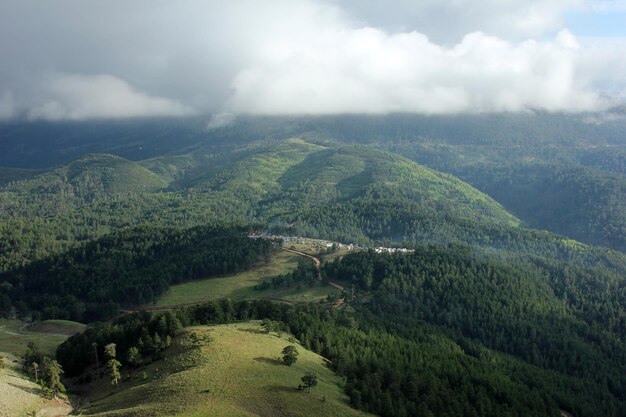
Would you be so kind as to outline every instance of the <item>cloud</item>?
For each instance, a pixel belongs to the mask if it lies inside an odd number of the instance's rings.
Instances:
[[[354,18],[359,19],[374,27],[382,27],[393,32],[415,30],[425,34],[438,43],[451,44],[459,42],[466,34],[479,31],[495,36],[518,41],[534,37],[539,37],[549,32],[555,32],[563,27],[563,13],[597,1],[573,0],[421,0],[395,0],[391,8],[389,2],[378,0],[333,0],[334,4],[342,6],[351,12]]]
[[[581,50],[575,37],[567,31],[560,32],[554,40],[545,42],[529,41],[514,44],[477,32],[466,35],[459,44],[447,48],[433,43],[425,36],[417,32],[394,34],[371,28],[342,30],[319,38],[304,51],[295,40],[290,53],[268,54],[252,66],[241,71],[232,83],[235,90],[229,109],[234,112],[275,114],[292,113],[314,113],[318,114],[408,112],[432,114],[470,112],[524,111],[538,109],[552,111],[584,111],[596,109],[603,104],[600,96],[577,82],[576,70]]]
[[[89,118],[228,113],[275,113],[398,112],[442,113],[528,110],[575,111],[603,108],[609,96],[622,98],[626,90],[624,40],[584,40],[563,29],[563,14],[569,10],[592,10],[589,0],[399,0],[391,4],[380,0],[232,0],[224,3],[216,0],[149,0],[92,2],[61,0],[53,2],[0,0],[0,47],[3,64],[0,68],[0,118],[84,119]]]
[[[17,112],[15,108],[14,98],[11,92],[7,91],[0,95],[0,120],[7,120],[11,119],[16,116]]]
[[[181,116],[195,113],[192,109],[175,101],[163,98],[151,96],[133,88],[126,82],[113,76],[104,74],[87,76],[78,74],[56,74],[49,77],[49,82],[43,88],[43,97],[40,103],[36,104],[27,111],[28,119],[64,120],[74,120],[155,116]]]
[[[222,113],[213,114],[207,124],[207,129],[215,129],[231,125],[236,119],[236,115],[231,113],[226,113],[222,112]]]

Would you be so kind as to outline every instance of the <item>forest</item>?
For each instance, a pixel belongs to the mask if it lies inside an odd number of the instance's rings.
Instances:
[[[322,355],[343,381],[341,386],[353,407],[382,416],[559,416],[562,409],[576,417],[626,416],[626,260],[624,120],[618,118],[592,119],[595,115],[537,115],[413,116],[241,117],[234,124],[207,131],[200,119],[61,124],[0,125],[0,165],[13,160],[13,166],[0,169],[0,315],[28,320],[67,319],[90,324],[85,332],[72,336],[58,348],[56,358],[67,376],[85,384],[98,376],[94,369],[112,343],[117,347],[117,359],[126,370],[161,359],[166,348],[190,326],[257,320],[291,333],[295,342]],[[315,303],[223,299],[160,313],[133,312],[156,301],[170,286],[192,280],[227,276],[268,264],[281,242],[247,238],[251,231],[320,238],[371,248],[329,257],[319,269],[324,282],[339,282],[345,289],[339,309],[330,299]],[[258,292],[319,285],[316,266],[302,261],[293,271],[266,277],[255,285]],[[383,254],[372,249],[379,246],[411,248],[411,253]]]
[[[35,319],[70,319],[75,321],[90,322],[109,319],[117,315],[121,306],[132,306],[148,304],[174,284],[184,281],[236,273],[266,260],[276,248],[277,243],[262,239],[250,240],[244,230],[201,227],[186,229],[147,227],[138,227],[118,232],[80,246],[65,253],[40,260],[0,275],[2,304],[1,310],[6,313],[13,304],[22,313],[30,311]]]

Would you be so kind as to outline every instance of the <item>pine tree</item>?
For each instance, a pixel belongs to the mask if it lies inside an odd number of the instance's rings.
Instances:
[[[44,357],[43,364],[42,386],[43,386],[46,392],[55,397],[61,392],[65,391],[65,388],[61,382],[61,375],[63,371],[60,364],[55,360],[51,359],[47,357]]]
[[[36,362],[32,362],[29,369],[35,376],[35,382],[38,383],[39,383],[39,364]]]
[[[98,345],[95,341],[94,343],[93,341],[92,346],[94,352],[96,364],[96,369],[100,368],[99,367],[98,349]]]
[[[127,356],[127,361],[130,365],[135,366],[137,366],[141,364],[141,355],[138,348],[133,346],[128,349]]]
[[[119,369],[121,368],[121,364],[116,358],[116,346],[113,342],[105,346],[105,353],[108,358],[107,365],[112,385],[116,385],[120,380],[121,376]]]

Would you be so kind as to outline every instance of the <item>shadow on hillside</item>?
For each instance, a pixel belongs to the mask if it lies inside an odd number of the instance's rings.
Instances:
[[[267,363],[273,365],[283,365],[285,364],[281,361],[277,359],[261,357],[256,357],[258,358],[254,358],[255,361],[263,363]]]
[[[272,385],[267,387],[267,390],[271,392],[278,393],[282,392],[283,393],[291,393],[300,391],[297,386],[290,387],[282,385]]]
[[[243,328],[239,328],[236,330],[243,332],[245,332],[255,334],[269,334],[269,332],[265,330],[261,329]]]
[[[11,387],[17,388],[21,390],[30,394],[39,395],[43,394],[39,388],[34,388],[26,387],[14,384],[9,382],[8,385],[13,386]]]

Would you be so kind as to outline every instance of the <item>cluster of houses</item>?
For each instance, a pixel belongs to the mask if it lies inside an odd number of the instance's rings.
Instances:
[[[252,232],[247,236],[251,238],[260,238],[276,240],[281,240],[284,246],[288,246],[290,244],[299,244],[306,245],[310,250],[330,249],[332,248],[352,251],[353,250],[363,250],[372,249],[377,253],[408,253],[413,252],[413,250],[404,248],[381,247],[376,247],[372,248],[353,244],[348,244],[320,239],[316,239],[304,237],[277,235]]]
[[[413,249],[401,248],[380,247],[379,247],[374,248],[374,249],[376,253],[410,253],[415,251]]]

